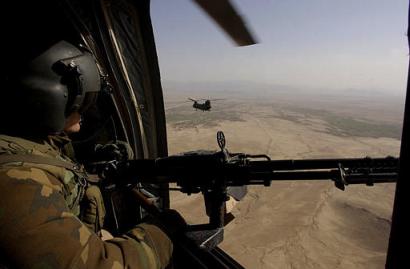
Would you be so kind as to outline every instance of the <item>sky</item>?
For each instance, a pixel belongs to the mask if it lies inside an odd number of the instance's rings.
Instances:
[[[276,85],[285,85],[329,90],[334,89],[352,89],[377,90],[395,94],[405,93],[408,63],[408,50],[406,37],[408,4],[408,0],[311,0],[307,1],[295,0],[231,0],[258,40],[259,44],[238,48],[207,16],[194,2],[187,0],[151,0],[151,13],[156,41],[162,80],[177,82],[209,82],[242,81]]]

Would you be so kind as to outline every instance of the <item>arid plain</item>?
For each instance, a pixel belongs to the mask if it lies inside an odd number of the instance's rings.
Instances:
[[[403,96],[391,97],[380,93],[347,91],[330,93],[300,91],[296,89],[260,89],[254,93],[238,89],[204,91],[181,86],[170,85],[165,91],[169,153],[173,154],[200,149],[217,150],[216,133],[219,129],[225,133],[228,149],[232,152],[244,152],[252,154],[266,154],[275,159],[334,158],[399,155],[403,104]],[[281,269],[330,268],[363,269],[384,267],[390,229],[395,184],[380,184],[372,187],[362,186],[348,186],[344,192],[336,189],[331,181],[272,182],[271,187],[249,187],[247,196],[232,210],[236,218],[225,229],[225,240],[220,246],[246,268],[255,269],[277,268]],[[171,206],[180,210],[188,222],[195,223],[207,221],[201,195],[188,196],[175,192],[171,198]],[[195,111],[186,98],[217,98],[224,99],[212,102],[213,108],[210,112]]]

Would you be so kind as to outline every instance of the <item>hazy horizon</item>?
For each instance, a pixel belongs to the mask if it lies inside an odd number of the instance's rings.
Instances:
[[[258,44],[246,47],[236,47],[193,2],[184,0],[165,1],[153,0],[151,10],[161,73],[164,85],[170,82],[216,82],[243,81],[249,83],[259,83],[316,89],[337,90],[349,89],[382,91],[389,94],[404,96],[407,78],[408,54],[406,31],[408,2],[404,0],[392,1],[387,0],[337,1],[314,0],[310,2],[269,0],[256,2],[241,0],[231,1],[238,9],[258,40]]]
[[[405,92],[387,92],[379,89],[369,88],[334,88],[328,91],[328,88],[324,87],[314,87],[285,84],[267,83],[261,82],[233,80],[219,81],[186,81],[162,80],[162,86],[164,91],[164,95],[167,95],[167,91],[182,91],[188,93],[196,94],[205,98],[215,95],[239,94],[238,97],[253,96],[256,98],[261,97],[264,97],[259,95],[268,93],[274,95],[280,93],[297,93],[309,95],[315,95],[319,94],[324,96],[328,95],[337,96],[341,95],[355,97],[353,96],[370,97],[385,97],[394,99],[400,102],[404,105],[404,96]]]

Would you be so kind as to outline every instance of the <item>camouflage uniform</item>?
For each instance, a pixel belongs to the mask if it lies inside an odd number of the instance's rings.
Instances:
[[[164,233],[156,226],[149,224],[141,224],[122,236],[104,242],[98,236],[79,220],[79,201],[84,194],[84,176],[64,168],[50,165],[25,162],[0,163],[0,257],[12,268],[133,268],[165,268],[169,262],[172,252],[172,243]],[[69,161],[48,141],[35,142],[10,136],[0,135],[0,157],[12,154],[29,154],[59,159]]]

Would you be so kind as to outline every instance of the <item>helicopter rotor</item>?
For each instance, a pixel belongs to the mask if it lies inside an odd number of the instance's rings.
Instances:
[[[192,0],[199,6],[227,33],[238,46],[244,46],[256,44],[257,42],[253,34],[244,19],[240,14],[237,9],[229,0],[210,1],[202,0]]]

